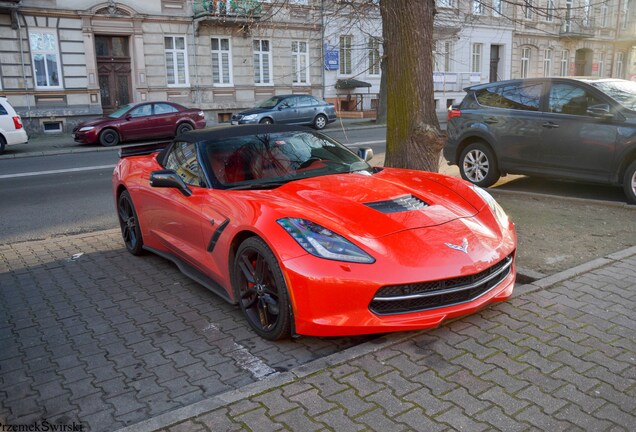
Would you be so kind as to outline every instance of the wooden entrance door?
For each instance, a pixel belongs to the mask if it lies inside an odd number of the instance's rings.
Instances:
[[[110,36],[96,35],[95,40],[98,74],[98,79],[100,90],[102,108],[105,114],[109,113],[115,110],[120,106],[127,104],[132,100],[131,77],[131,60],[129,52],[129,47],[128,38],[124,36]]]

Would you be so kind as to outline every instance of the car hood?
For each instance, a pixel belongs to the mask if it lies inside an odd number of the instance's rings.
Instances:
[[[269,108],[268,109],[262,108],[255,108],[248,110],[237,113],[242,116],[250,115],[255,114],[260,114],[270,112],[274,110],[275,109]]]
[[[377,238],[407,230],[441,225],[460,218],[467,218],[476,215],[479,210],[476,206],[484,202],[472,200],[472,205],[450,186],[439,180],[444,176],[417,171],[386,169],[371,176],[358,173],[340,174],[294,181],[269,192],[276,195],[277,212],[286,216],[305,218],[342,234],[348,234],[356,237]]]
[[[107,123],[111,123],[113,121],[118,119],[103,117],[83,122],[77,125],[77,129],[78,128],[89,126],[99,126]]]

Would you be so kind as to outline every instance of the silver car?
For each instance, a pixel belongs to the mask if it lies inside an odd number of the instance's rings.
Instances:
[[[309,125],[316,129],[321,130],[329,123],[335,121],[337,117],[334,105],[310,95],[280,95],[271,97],[252,109],[235,114],[231,117],[231,124],[235,125],[240,124],[252,124],[257,123],[270,124],[274,123],[281,124],[286,124]]]

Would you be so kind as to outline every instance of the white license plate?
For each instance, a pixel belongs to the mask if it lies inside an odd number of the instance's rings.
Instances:
[[[76,134],[72,134],[72,138],[75,139],[76,138]]]
[[[232,120],[231,123],[231,125],[237,125],[238,123],[238,121]]]

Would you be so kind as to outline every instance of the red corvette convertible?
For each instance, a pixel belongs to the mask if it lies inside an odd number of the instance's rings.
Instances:
[[[515,227],[489,193],[462,180],[429,172],[373,167],[341,144],[308,128],[277,125],[252,125],[187,132],[161,150],[141,147],[124,149],[113,175],[113,191],[124,241],[129,252],[138,255],[147,250],[173,261],[187,275],[240,308],[253,330],[271,341],[295,334],[322,336],[365,334],[435,327],[447,319],[472,313],[491,303],[505,300],[511,295],[516,277],[514,263],[516,244]]]

